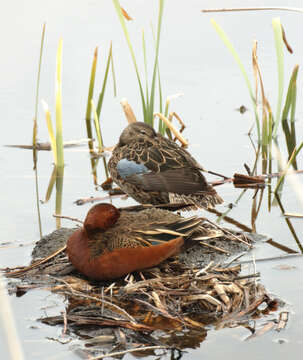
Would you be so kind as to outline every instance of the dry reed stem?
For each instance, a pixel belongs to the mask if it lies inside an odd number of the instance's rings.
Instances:
[[[188,142],[181,134],[176,128],[163,114],[159,113],[154,113],[153,117],[155,118],[158,117],[162,120],[171,131],[174,135],[180,142],[183,148],[188,146]]]
[[[103,299],[96,297],[87,295],[82,293],[78,291],[73,289],[73,288],[66,280],[54,277],[53,278],[60,282],[63,282],[69,289],[74,296],[92,300],[103,303],[108,306],[114,308],[126,316],[126,318],[132,322],[132,323],[137,324],[137,321],[125,310],[117,305],[113,303],[107,301]]]
[[[62,252],[65,251],[66,247],[66,245],[64,245],[64,246],[54,252],[48,256],[30,265],[19,270],[12,271],[5,274],[8,277],[13,277],[19,275],[28,271],[39,266],[40,265],[48,261],[56,256]]]
[[[70,217],[68,216],[53,214],[53,217],[62,219],[66,219],[74,222],[78,222],[82,224],[83,224],[83,221],[77,218]]]
[[[137,121],[137,120],[131,107],[126,98],[123,98],[120,102],[120,103],[122,106],[124,113],[129,124]]]
[[[242,239],[226,229],[225,229],[221,227],[217,224],[214,223],[208,219],[206,219],[206,221],[218,229],[219,229],[225,234],[227,234],[236,240],[244,244],[251,249],[252,245]]]
[[[255,338],[258,337],[262,336],[269,331],[273,329],[276,325],[274,321],[270,321],[261,328],[256,331],[251,335],[244,340],[247,341]]]
[[[298,12],[303,13],[303,9],[302,8],[286,7],[281,7],[276,6],[272,7],[253,7],[233,8],[228,8],[208,9],[204,9],[200,11],[204,13],[223,12],[227,12],[256,11],[263,11],[272,10],[277,11],[275,10],[287,11]]]
[[[211,284],[213,284],[215,290],[218,296],[224,303],[227,307],[227,309],[230,309],[231,305],[230,299],[229,298],[226,294],[225,291],[225,287],[221,284],[219,282],[217,278],[214,278],[210,280]]]
[[[229,252],[219,247],[212,245],[209,244],[202,241],[200,241],[200,244],[204,246],[212,249],[225,254],[229,254]],[[210,237],[207,239],[211,239],[214,237]]]
[[[279,332],[280,331],[286,327],[289,317],[289,312],[287,311],[282,311],[279,316],[279,319],[278,324],[276,330],[277,331]]]
[[[37,142],[35,146],[31,145],[5,145],[5,147],[17,148],[24,149],[33,150],[33,148],[38,151],[49,151],[51,150],[51,146],[50,142]],[[94,141],[94,139],[84,138],[85,139],[73,140],[64,142],[63,145],[64,148],[76,147],[81,145],[90,141]]]

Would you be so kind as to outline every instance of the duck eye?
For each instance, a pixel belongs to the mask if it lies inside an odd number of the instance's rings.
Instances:
[[[146,135],[147,134],[145,130],[140,130],[140,132],[142,135]]]

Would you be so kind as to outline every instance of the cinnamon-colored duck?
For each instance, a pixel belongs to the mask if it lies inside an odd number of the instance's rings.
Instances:
[[[156,208],[147,209],[137,212],[121,211],[109,204],[102,203],[94,206],[89,210],[82,228],[75,231],[67,241],[67,253],[70,261],[78,271],[92,279],[101,280],[118,278],[131,272],[155,266],[164,260],[177,254],[186,240],[203,235],[209,231],[202,227],[203,220],[196,217],[184,218],[169,211]]]

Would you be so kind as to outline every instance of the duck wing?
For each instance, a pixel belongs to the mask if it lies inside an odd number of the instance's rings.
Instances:
[[[200,235],[204,234],[204,230],[202,226],[203,220],[195,216],[188,218],[181,218],[175,221],[168,222],[166,221],[161,222],[157,221],[150,223],[144,228],[133,230],[134,232],[138,234],[142,241],[146,241],[152,245],[156,245],[158,243],[169,241],[179,236],[180,236],[186,239],[191,237],[194,232]]]
[[[210,194],[216,194],[215,190],[209,185],[201,172],[203,169],[188,152],[171,141],[161,137],[152,142],[145,143],[135,142],[128,147],[128,151],[124,158],[120,159],[117,163],[117,172],[124,180],[146,191],[156,191],[188,195],[193,193]]]

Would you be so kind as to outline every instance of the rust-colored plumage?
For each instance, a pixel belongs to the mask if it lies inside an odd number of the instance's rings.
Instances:
[[[138,212],[120,211],[110,204],[97,204],[89,210],[82,228],[74,232],[67,241],[67,252],[69,259],[78,271],[90,278],[98,280],[114,279],[135,271],[155,266],[164,260],[177,254],[186,240],[208,231],[202,227],[202,220],[196,217],[184,218],[168,211],[154,208],[148,209]]]

